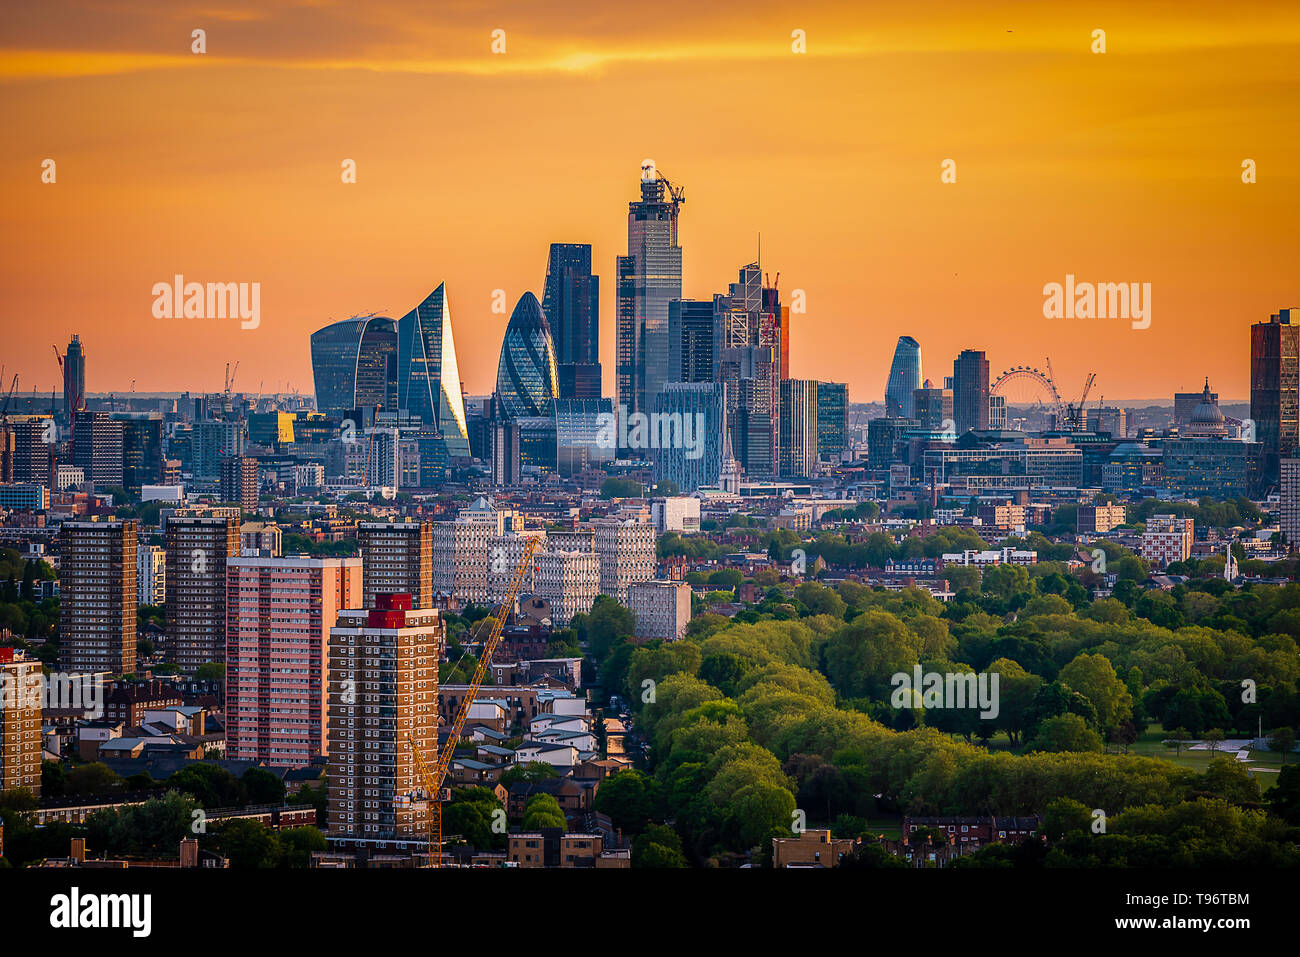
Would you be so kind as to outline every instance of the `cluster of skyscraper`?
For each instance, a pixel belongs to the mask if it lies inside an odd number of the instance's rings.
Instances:
[[[683,194],[648,161],[642,167],[639,200],[628,204],[628,253],[616,259],[616,401],[602,397],[599,352],[599,277],[592,274],[591,245],[556,243],[550,247],[542,301],[528,291],[517,301],[503,337],[494,394],[478,413],[467,413],[461,392],[444,285],[399,321],[377,316],[357,317],[330,325],[311,336],[318,410],[367,428],[418,433],[421,485],[432,485],[457,458],[491,460],[494,483],[515,485],[529,469],[570,476],[620,459],[653,463],[657,479],[670,479],[687,491],[737,480],[742,473],[758,478],[810,476],[820,456],[837,457],[846,447],[847,390],[844,384],[789,379],[789,310],[781,304],[776,284],[765,285],[757,262],[744,266],[727,291],[706,302],[682,299],[682,250],[677,233]]]

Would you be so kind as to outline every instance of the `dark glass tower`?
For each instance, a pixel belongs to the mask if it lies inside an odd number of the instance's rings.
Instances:
[[[629,203],[627,256],[617,257],[617,337],[616,350],[617,394],[621,414],[654,412],[655,398],[668,378],[669,355],[668,338],[668,310],[670,301],[681,298],[682,250],[678,242],[678,217],[683,195],[657,172],[653,161],[647,160],[641,166],[640,201]]]
[[[501,413],[508,418],[547,416],[553,413],[553,403],[558,391],[558,381],[555,352],[550,328],[537,299],[533,293],[527,291],[518,301],[506,329],[500,354],[497,377],[497,396]]]
[[[1268,321],[1252,324],[1250,365],[1251,385],[1251,418],[1255,424],[1254,440],[1260,444],[1257,472],[1254,483],[1257,492],[1261,494],[1279,482],[1280,459],[1291,457],[1300,445],[1300,325],[1292,322],[1300,316],[1300,309],[1282,309]]]
[[[714,376],[715,310],[713,301],[675,300],[669,304],[669,365],[668,382],[711,382]]]
[[[398,402],[398,339],[396,322],[386,317],[366,316],[337,322],[318,331],[311,336],[311,350],[317,409],[329,415],[342,416],[346,411],[367,407],[378,407],[390,410],[396,409]]]
[[[913,413],[913,392],[922,386],[922,364],[920,347],[916,340],[909,336],[900,336],[897,342],[890,371],[885,397],[886,417],[911,417]]]
[[[560,396],[566,398],[599,398],[601,393],[601,373],[599,355],[599,277],[591,274],[591,245],[554,243],[550,246],[542,309],[550,326],[559,370]]]
[[[73,334],[66,351],[63,362],[64,414],[64,423],[70,423],[74,415],[85,408],[85,358],[78,334]]]
[[[953,383],[953,410],[956,430],[959,435],[971,430],[986,430],[989,426],[989,364],[983,351],[963,350],[954,362]]]

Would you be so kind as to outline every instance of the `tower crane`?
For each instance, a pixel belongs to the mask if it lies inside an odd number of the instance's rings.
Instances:
[[[440,867],[442,863],[441,789],[470,708],[475,700],[500,639],[509,610],[513,605],[540,540],[534,536],[527,540],[523,553],[496,614],[491,630],[484,644],[466,693],[457,709],[448,739],[440,754],[436,753],[433,768],[429,767],[413,738],[408,734],[407,745],[413,757],[422,787],[426,794],[428,806],[427,827],[428,859],[429,867]]]
[[[8,408],[15,392],[18,381],[18,374],[15,372],[11,385],[7,394],[5,395],[3,403],[0,407],[0,423],[7,422]],[[2,379],[3,373],[0,371],[0,388],[2,388]]]

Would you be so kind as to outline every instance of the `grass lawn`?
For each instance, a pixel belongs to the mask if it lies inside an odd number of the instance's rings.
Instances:
[[[1213,757],[1224,756],[1225,751],[1191,750],[1185,745],[1179,753],[1176,749],[1167,747],[1162,743],[1168,735],[1158,723],[1152,723],[1129,749],[1130,754],[1164,759],[1199,772],[1204,772]],[[1263,792],[1275,786],[1278,775],[1276,771],[1281,768],[1284,755],[1268,750],[1250,750],[1247,766],[1270,769],[1255,775]],[[1285,757],[1288,764],[1295,763],[1300,759],[1300,755],[1293,754]],[[1107,749],[1116,754],[1117,750],[1112,746]],[[1227,756],[1231,756],[1236,752],[1229,752]]]

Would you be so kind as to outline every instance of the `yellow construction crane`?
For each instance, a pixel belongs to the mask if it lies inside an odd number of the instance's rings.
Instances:
[[[442,858],[441,790],[470,708],[475,700],[500,639],[506,621],[540,542],[538,537],[530,537],[499,607],[489,635],[482,648],[467,691],[457,710],[447,742],[440,754],[436,754],[433,769],[429,768],[413,738],[408,734],[407,745],[412,754],[421,783],[427,797],[428,867],[441,867]]]

